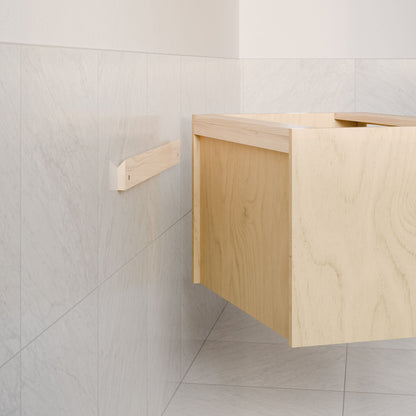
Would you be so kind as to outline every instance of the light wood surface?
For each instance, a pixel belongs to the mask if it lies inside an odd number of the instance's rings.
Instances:
[[[252,120],[248,118],[225,115],[193,115],[193,134],[231,142],[243,144],[256,147],[288,153],[289,149],[289,138],[290,130],[296,127],[305,128],[301,126],[295,126],[275,123],[259,120]]]
[[[193,241],[192,248],[192,275],[193,283],[200,283],[200,206],[200,143],[200,137],[193,134],[192,149],[193,158],[192,156],[192,237]]]
[[[416,127],[334,129],[293,131],[291,152],[292,172],[292,322],[292,346],[300,346],[374,340],[416,336]]]
[[[200,228],[201,238],[200,279],[201,283],[284,336],[289,336],[289,220],[289,174],[288,155],[284,153],[208,138],[200,137]]]
[[[353,121],[346,121],[336,120],[333,113],[287,113],[277,114],[273,113],[267,114],[239,114],[235,115],[229,114],[232,116],[240,117],[271,122],[285,123],[291,125],[296,125],[313,128],[336,127],[355,127],[357,123]]]
[[[139,184],[173,166],[177,165],[180,161],[180,140],[176,140],[154,149],[148,151],[130,158],[122,162],[117,169],[117,189],[120,191],[124,191],[129,189],[134,186]]]
[[[416,126],[367,128],[364,124],[410,123],[407,117],[361,114],[338,115],[333,113],[324,114],[230,115],[213,118],[194,118],[193,176],[193,278],[287,338],[293,347],[413,337],[416,333]],[[273,135],[287,138],[287,153],[280,145],[265,149],[263,140],[255,141],[267,131],[269,143],[273,143]],[[303,124],[309,128],[290,127],[281,123]],[[195,132],[210,132],[215,138],[200,136]],[[261,120],[250,120],[251,116],[265,118]]]
[[[416,117],[405,116],[389,115],[385,114],[365,113],[335,113],[335,119],[341,121],[353,121],[368,124],[376,124],[388,126],[416,126]]]

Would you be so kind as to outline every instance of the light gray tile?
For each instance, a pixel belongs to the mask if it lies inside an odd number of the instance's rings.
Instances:
[[[124,160],[157,146],[158,142],[156,135],[156,117],[147,116],[147,55],[134,53],[101,52],[99,56],[99,162],[100,166],[99,249],[100,280],[106,278],[136,255],[152,238],[151,216],[153,208],[148,197],[154,181],[148,181],[125,192],[115,191],[116,168]]]
[[[242,386],[298,388],[342,391],[344,386],[345,352],[345,346],[313,347],[293,349],[283,344],[265,344],[207,341],[192,366],[185,378],[185,382],[198,383],[234,385]]]
[[[414,416],[416,413],[416,397],[395,395],[372,394],[360,393],[352,393],[346,392],[345,397],[344,412],[344,416]]]
[[[147,415],[147,280],[150,274],[148,259],[150,252],[149,248],[143,251],[101,286],[99,290],[99,399],[101,416],[112,416],[116,415],[131,416]]]
[[[180,57],[167,55],[149,55],[148,62],[148,112],[156,121],[156,136],[154,147],[180,138],[180,120],[181,112],[180,107],[181,103],[180,94]],[[180,165],[177,165],[150,179],[151,185],[147,196],[149,201],[149,209],[152,214],[150,218],[153,238],[159,235],[180,218]]]
[[[20,416],[20,355],[17,355],[1,367],[0,368],[0,415],[5,416]]]
[[[236,113],[240,112],[240,60],[230,59],[207,58],[207,113]]]
[[[182,254],[183,268],[182,311],[182,374],[184,374],[202,345],[225,305],[226,301],[208,289],[201,285],[192,283],[192,213],[190,213],[182,219],[183,233],[183,256]]]
[[[185,215],[192,207],[192,115],[206,113],[206,59],[197,57],[181,57],[181,155],[181,198],[180,207],[181,215]]]
[[[96,115],[97,103],[97,54],[93,51],[35,47],[22,47],[22,343],[25,344],[39,334],[94,287],[97,281],[97,268],[98,148]]]
[[[161,414],[176,389],[181,378],[181,293],[182,289],[181,268],[181,224],[180,220],[151,245],[149,257],[150,264],[149,269],[148,331],[148,409],[149,415],[157,415]]]
[[[20,346],[20,210],[20,114],[19,110],[20,82],[20,47],[8,45],[0,45],[0,186],[1,197],[0,212],[0,346],[0,365],[18,351]]]
[[[228,341],[247,342],[270,343],[279,343],[288,344],[287,339],[277,333],[264,325],[232,304],[228,304],[220,318],[213,329],[209,337],[209,340],[214,341]]]
[[[148,88],[148,112],[158,118],[158,133],[161,140],[168,141],[178,139],[180,134],[181,96],[180,90],[181,84],[180,74],[181,68],[181,61],[179,56],[167,55],[153,55],[149,55],[148,66],[149,83]]]
[[[247,113],[276,112],[321,112],[344,111],[354,111],[354,60],[312,59],[248,59],[242,61],[243,70],[242,95],[242,111]]]
[[[181,57],[181,109],[183,114],[188,115],[205,113],[207,105],[206,101],[207,87],[206,83],[207,59],[200,57]]]
[[[358,392],[390,393],[401,394],[416,394],[416,351],[397,350],[360,348],[350,348],[348,352],[346,382],[346,390]]]
[[[298,390],[266,389],[257,388],[182,384],[166,411],[166,416],[228,416],[233,414],[241,416],[342,416],[342,392],[333,392]]]
[[[376,112],[391,114],[409,115],[416,116],[416,60],[357,60],[356,65],[356,111]]]
[[[407,338],[403,339],[399,339],[385,340],[366,342],[355,343],[349,344],[349,348],[374,348],[391,349],[395,349],[416,350],[416,338]]]
[[[97,293],[93,292],[29,345],[22,352],[22,416],[59,416],[63,415],[92,416],[97,415]]]

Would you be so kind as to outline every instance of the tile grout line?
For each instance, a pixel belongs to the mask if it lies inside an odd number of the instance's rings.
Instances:
[[[298,61],[302,60],[307,61],[331,61],[354,60],[370,60],[375,61],[379,60],[394,61],[406,60],[411,61],[416,61],[416,58],[412,57],[403,57],[403,56],[391,58],[392,57],[334,57],[259,57],[224,56],[210,55],[202,55],[174,53],[155,51],[124,49],[115,49],[74,46],[59,45],[36,43],[14,42],[0,41],[0,45],[22,46],[29,47],[38,47],[56,49],[70,49],[77,50],[96,51],[120,53],[133,53],[151,55],[178,56],[182,57],[203,58],[238,61],[239,62],[244,60],[271,61],[283,61],[285,60]]]
[[[195,58],[208,58],[212,59],[233,60],[237,61],[241,58],[235,57],[218,56],[204,55],[198,55],[186,54],[174,53],[151,51],[140,50],[118,49],[95,48],[89,47],[71,46],[42,44],[32,43],[8,42],[0,41],[0,45],[22,46],[33,47],[49,48],[54,49],[69,49],[85,51],[101,51],[106,52],[140,54],[152,55],[175,56],[179,56]],[[396,59],[409,59],[407,58],[393,58]]]
[[[177,224],[187,215],[192,211],[190,210],[185,213],[185,214],[166,229],[141,249],[133,256],[123,264],[119,267],[109,276],[92,289],[87,293],[60,316],[26,344],[18,351],[12,356],[0,365],[0,369],[2,368],[14,358],[18,355],[39,338],[47,331],[59,321],[67,315],[76,307],[82,302],[89,296],[99,289],[103,284],[113,277],[123,268],[154,243],[166,233],[173,227]]]
[[[204,110],[207,114],[208,110],[208,59],[206,56],[204,59],[203,80],[204,106]],[[192,115],[191,118],[191,172],[192,170],[193,158],[192,154],[193,150],[193,145],[192,124]],[[193,189],[191,184],[191,190]]]
[[[179,264],[181,277],[180,282],[180,303],[179,310],[180,344],[180,355],[179,359],[180,363],[180,371],[182,374],[183,358],[183,348],[184,344],[183,339],[183,316],[182,311],[183,299],[184,295],[183,290],[183,281],[185,272],[184,263],[184,241],[185,233],[182,227],[181,232],[181,241],[180,262]],[[184,57],[180,56],[179,59],[179,109],[180,119],[182,118],[183,110],[183,89]],[[182,210],[182,186],[183,182],[182,180],[183,160],[180,159],[179,170],[178,174],[179,178],[179,200],[178,202],[179,214]],[[171,401],[175,395],[177,390],[182,383],[183,377],[182,377],[166,406],[162,412],[162,416],[164,414]],[[183,140],[182,127],[180,124],[179,131],[179,140],[181,147],[181,151],[183,151],[182,146]]]
[[[322,389],[310,388],[287,387],[279,386],[260,386],[248,385],[230,384],[189,382],[183,382],[180,384],[189,385],[214,386],[227,387],[247,388],[254,389],[277,390],[283,390],[306,391],[327,392],[338,393],[343,393],[343,390]],[[346,393],[362,394],[373,395],[388,396],[411,397],[416,397],[416,394],[400,393],[377,392],[365,391],[361,391],[347,390]]]
[[[289,346],[287,342],[273,342],[238,340],[229,340],[213,339],[208,342],[219,343],[240,343],[249,344],[272,345],[284,345]],[[416,352],[416,348],[399,348],[377,347],[361,347],[357,346],[352,348],[352,350],[370,350],[383,351],[387,350],[392,351],[411,351]],[[325,348],[340,348],[348,344],[327,344],[323,345],[318,345],[298,347],[294,347],[293,349],[308,348],[324,349]]]
[[[284,345],[288,347],[289,347],[288,341],[285,338],[285,342],[275,342],[249,341],[235,340],[231,340],[211,339],[213,340],[209,340],[209,342],[218,343],[227,343],[250,344],[271,345]],[[290,347],[293,349],[307,348],[311,348],[322,349],[330,347],[333,348],[340,348],[346,346],[343,344],[328,344],[326,345],[307,346],[299,347]]]
[[[354,59],[354,112],[358,111],[357,110],[357,59]]]
[[[146,304],[144,309],[146,314],[145,325],[146,340],[145,345],[146,363],[144,371],[146,375],[145,380],[145,412],[146,416],[148,415],[149,411],[149,387],[150,383],[149,370],[149,309],[149,289],[150,283],[146,280],[145,284],[146,300]],[[144,56],[145,78],[145,103],[144,110],[146,115],[150,114],[149,113],[149,66],[150,58],[149,54]],[[139,87],[137,93],[140,94]]]
[[[243,385],[235,384],[207,383],[188,382],[184,382],[181,384],[190,385],[212,386],[229,387],[245,388],[254,389],[277,390],[287,390],[302,391],[325,392],[338,393],[342,393],[342,390],[328,390],[308,388],[287,387],[279,386],[265,386]]]
[[[240,113],[244,113],[245,109],[245,60],[241,60],[239,63],[240,75]]]
[[[180,292],[180,304],[179,317],[180,349],[180,355],[179,359],[180,373],[182,375],[183,356],[182,321],[182,301],[183,294],[181,289]],[[182,118],[182,102],[183,96],[182,92],[183,88],[183,68],[184,64],[182,55],[179,58],[179,113]],[[177,385],[162,412],[160,416],[163,416],[166,410],[181,384],[184,377],[180,377],[180,380]],[[179,201],[178,199],[179,213],[181,210],[181,190],[182,182],[181,167],[179,164]],[[182,152],[182,126],[180,126],[179,130],[181,150]],[[183,245],[183,233],[181,229],[181,259],[182,261]],[[182,272],[183,272],[182,266],[182,262],[180,262],[181,283],[183,278]],[[182,161],[180,159],[180,164]],[[146,410],[149,412],[149,409]]]
[[[348,350],[348,343],[346,344],[345,359],[344,378],[343,398],[342,403],[342,416],[344,416],[345,402],[345,390],[346,386],[347,368]]]
[[[100,202],[101,190],[100,186],[101,182],[100,171],[100,151],[101,143],[100,136],[101,138],[100,125],[100,83],[99,79],[100,69],[100,53],[97,51],[96,64],[96,85],[97,91],[96,91],[97,131],[97,204],[97,257],[97,287],[100,276]],[[100,333],[99,328],[100,297],[100,290],[97,290],[96,321],[96,346],[97,350],[96,373],[97,380],[96,385],[97,389],[96,394],[96,408],[97,416],[100,416],[100,404],[99,400],[100,384],[99,372],[100,364],[100,348],[99,337]]]
[[[346,393],[361,394],[373,395],[390,396],[409,397],[416,397],[416,392],[415,394],[403,393],[399,393],[379,392],[374,392],[362,391],[346,390]]]
[[[410,58],[408,57],[396,57],[392,58],[384,57],[373,57],[375,58],[367,57],[348,57],[250,57],[228,58],[224,59],[244,60],[253,61],[255,60],[260,61],[281,61],[285,60],[298,61],[313,61],[311,60],[320,61],[341,61],[358,59],[363,60],[369,60],[378,61],[382,60],[391,61],[407,60],[411,61],[415,61],[416,59],[415,57]]]
[[[98,287],[97,288],[97,297],[96,314],[97,312],[96,321],[97,325],[96,332],[96,344],[97,352],[96,369],[97,385],[96,383],[97,388],[96,395],[96,406],[97,416],[100,416],[100,403],[99,399],[100,395],[100,376],[99,378],[100,372],[100,344],[99,340],[100,332],[100,322],[99,318],[100,308],[100,291]]]
[[[179,110],[180,118],[182,118],[183,110],[183,89],[184,57],[180,56],[179,59]],[[180,309],[179,313],[180,319],[180,352],[180,370],[182,373],[183,357],[183,336],[182,338],[183,330],[182,310],[183,298],[183,286],[181,286],[180,295]],[[179,202],[178,200],[179,214],[182,210],[182,165],[183,161],[180,157],[179,166]],[[184,238],[185,234],[182,228],[181,233],[181,246],[180,257],[181,259],[180,266],[181,281],[182,283],[184,268],[182,268],[183,264],[184,244]],[[179,131],[179,137],[181,149],[183,140],[182,135],[182,126],[180,126]]]
[[[207,335],[198,351],[195,355],[194,358],[188,367],[188,368],[185,372],[183,377],[182,378],[181,383],[183,382],[194,362],[198,356],[203,347],[206,343],[213,330],[221,317],[223,315],[224,311],[228,304],[228,302],[226,302],[226,303],[211,327]]]
[[[194,363],[201,351],[210,335],[217,323],[223,314],[228,302],[227,302],[222,309],[220,313],[210,329],[206,337],[191,362],[177,386],[161,415],[161,416],[165,415],[165,414],[177,392],[182,384],[188,384],[183,382]]]
[[[22,143],[22,47],[19,47],[19,137],[20,141],[19,150],[20,153],[19,158],[20,162],[19,177],[20,184],[19,188],[19,309],[20,309],[19,313],[20,317],[19,322],[19,372],[19,414],[22,416],[22,386],[23,382],[22,377],[22,356],[21,352],[22,348],[22,228],[23,228],[22,224],[23,220],[22,215],[22,159],[23,158],[22,151],[23,148]]]
[[[26,344],[18,351],[0,365],[0,369],[4,367],[8,363],[15,358],[31,344],[75,307],[96,290],[120,271],[124,267],[136,258],[140,254],[154,243],[187,215],[192,211],[190,210],[163,232],[136,253],[124,263],[120,266],[104,280],[98,284],[95,288],[92,289],[79,300],[64,313],[34,338]],[[384,348],[364,347],[353,347],[353,349],[384,351],[411,351],[416,352],[416,348],[408,349],[410,348],[390,348],[382,347]],[[208,342],[223,343],[246,343],[251,344],[274,345],[287,345],[283,343],[260,342],[246,341],[230,341],[212,340]],[[329,344],[324,346],[320,346],[302,347],[305,348],[318,348],[333,347],[338,348],[343,345],[337,344]],[[389,393],[379,393],[382,394],[391,394]],[[371,393],[370,391],[365,393]]]
[[[148,54],[146,54],[145,58],[145,77],[146,81],[145,92],[145,114],[148,115],[149,115],[149,73],[150,59],[150,55]]]
[[[179,118],[182,119],[183,109],[183,87],[182,83],[183,79],[183,63],[184,57],[179,56],[179,113]],[[182,209],[182,168],[183,160],[179,156],[178,173],[179,192],[178,203],[178,211],[180,216]],[[182,128],[181,123],[179,123],[179,141],[181,152],[183,152],[182,145],[183,147]],[[181,304],[182,306],[182,299],[180,299]],[[182,290],[180,293],[182,298]],[[182,331],[182,326],[181,326],[180,330]]]
[[[387,350],[392,351],[412,351],[416,352],[416,347],[414,348],[398,348],[380,347],[376,347],[356,346],[351,346],[351,344],[348,344],[351,349],[352,347],[352,351],[357,350],[372,350],[383,351]],[[401,338],[396,338],[398,339],[391,339],[385,341],[390,341],[401,340]],[[378,340],[374,341],[363,341],[366,342],[374,342],[383,341],[381,340]],[[409,338],[402,338],[405,339],[411,339]]]

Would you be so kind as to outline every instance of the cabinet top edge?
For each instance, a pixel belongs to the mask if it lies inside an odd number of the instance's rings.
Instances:
[[[416,126],[416,117],[410,116],[385,114],[381,113],[361,112],[336,112],[332,113],[318,112],[305,113],[245,113],[223,114],[211,114],[193,115],[193,122],[226,121],[230,122],[246,123],[260,127],[279,128],[289,130],[296,129],[317,128],[321,128],[326,126],[318,126],[312,127],[306,123],[285,123],[268,119],[266,117],[281,116],[298,116],[298,118],[313,116],[326,116],[333,119],[336,122],[349,122],[361,124],[369,124],[390,127]],[[348,126],[338,125],[333,128],[342,128]]]

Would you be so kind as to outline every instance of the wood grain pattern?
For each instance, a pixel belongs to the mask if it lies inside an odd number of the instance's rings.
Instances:
[[[378,128],[332,129],[293,131],[291,153],[292,189],[292,346],[300,346],[385,339],[416,336],[416,127],[394,128]]]
[[[416,127],[388,127],[368,128],[361,125],[394,122],[409,122],[400,116],[388,121],[377,116],[351,115],[347,121],[336,121],[334,113],[310,114],[245,115],[243,117],[264,117],[266,127],[256,119],[254,128],[249,128],[242,140],[230,138],[229,125],[237,136],[247,125],[243,118],[227,115],[227,128],[218,128],[217,124],[198,130],[200,119],[194,120],[194,131],[211,131],[216,138],[194,136],[194,181],[193,196],[194,282],[201,283],[290,340],[291,346],[306,346],[410,337],[416,336],[416,162]],[[278,121],[275,134],[280,137],[282,122],[304,124],[311,128],[289,128],[287,153],[263,148],[263,143],[256,147],[256,132],[264,128],[273,137],[272,120]],[[243,144],[248,139],[251,145]]]
[[[129,189],[162,172],[167,169],[176,165],[180,162],[180,140],[176,140],[154,149],[148,151],[130,158],[122,162],[117,169],[117,189],[120,191],[124,191]]]
[[[303,127],[269,122],[260,120],[251,120],[247,118],[224,115],[193,115],[193,134],[251,146],[288,153],[289,149],[289,139],[290,129],[295,128],[305,128]]]
[[[352,121],[369,124],[376,124],[388,126],[416,126],[416,117],[404,116],[382,114],[368,113],[335,113],[334,118],[337,120]]]
[[[201,283],[284,336],[289,336],[289,183],[289,157],[284,153],[208,138],[200,137],[200,230],[201,236],[200,279]]]

